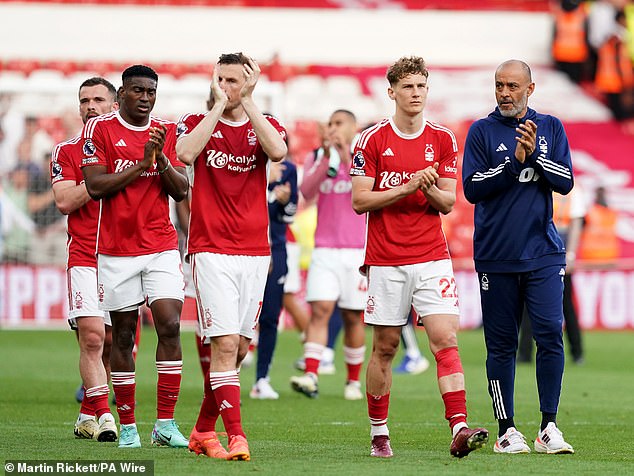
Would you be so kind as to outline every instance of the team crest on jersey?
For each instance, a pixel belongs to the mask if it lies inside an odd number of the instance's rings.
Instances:
[[[177,126],[177,130],[176,133],[177,137],[179,137],[187,132],[188,128],[186,124],[182,122],[179,122]]]
[[[96,152],[96,148],[93,143],[91,139],[86,139],[83,146],[83,151],[84,155],[89,156],[93,156]]]
[[[257,142],[257,136],[254,130],[253,129],[249,129],[247,133],[248,143],[249,146],[255,146]]]
[[[425,152],[424,153],[425,161],[432,162],[434,161],[434,157],[435,155],[433,147],[433,145],[428,143],[429,144],[426,144]]]

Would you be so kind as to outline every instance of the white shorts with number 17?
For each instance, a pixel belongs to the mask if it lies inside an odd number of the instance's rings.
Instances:
[[[250,339],[254,336],[257,323],[259,319],[271,256],[257,256],[231,255],[202,252],[191,255],[194,285],[197,295],[198,311],[201,335],[205,337],[212,337],[238,334]]]
[[[368,296],[364,316],[364,322],[371,325],[398,326],[407,325],[412,306],[419,318],[431,315],[459,315],[458,296],[451,261],[448,259],[429,262],[399,266],[368,266]]]

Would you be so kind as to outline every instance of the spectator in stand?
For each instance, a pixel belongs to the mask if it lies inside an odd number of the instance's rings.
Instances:
[[[523,306],[527,306],[537,344],[536,374],[542,418],[534,444],[535,451],[548,454],[574,453],[572,446],[565,441],[556,421],[564,371],[563,327],[563,278],[565,274],[565,247],[552,221],[552,192],[568,194],[574,183],[569,145],[562,123],[555,117],[539,113],[528,107],[528,100],[535,88],[530,68],[524,61],[508,60],[499,65],[495,72],[494,87],[497,108],[486,117],[472,124],[466,139],[463,166],[463,183],[465,198],[475,205],[474,259],[479,281],[484,333],[487,352],[486,367],[489,391],[498,428],[498,436],[493,452],[511,454],[531,452],[524,436],[516,429],[514,419],[514,389],[519,327]]]
[[[597,90],[604,94],[609,108],[617,121],[622,121],[634,116],[634,65],[627,46],[627,30],[625,20],[625,14],[623,10],[618,10],[615,16],[616,29],[599,48],[595,78],[595,85]]]
[[[579,259],[597,264],[612,266],[616,263],[620,255],[620,242],[617,234],[618,212],[610,207],[607,197],[607,190],[605,186],[598,186],[595,191],[595,197],[594,201],[587,211],[585,219],[585,224],[581,236],[579,249],[577,255]]]
[[[222,54],[213,70],[212,87],[214,103],[208,114],[187,114],[179,122],[178,157],[194,168],[195,178],[192,195],[188,250],[192,263],[203,337],[211,339],[211,360],[209,378],[213,393],[205,395],[196,424],[190,436],[189,448],[197,453],[220,459],[247,461],[251,458],[249,446],[242,425],[240,406],[240,383],[238,370],[255,332],[270,262],[270,247],[268,238],[267,187],[267,165],[269,161],[280,162],[287,154],[284,128],[274,117],[263,114],[253,99],[253,93],[260,76],[260,69],[256,61],[241,53]],[[229,438],[229,452],[222,446],[215,432],[216,421],[221,415]]]
[[[188,183],[183,164],[175,158],[176,124],[150,115],[156,100],[158,77],[155,71],[144,65],[132,65],[124,71],[118,94],[120,110],[91,119],[85,124],[82,168],[88,192],[93,198],[102,200],[97,243],[98,271],[101,308],[110,312],[113,326],[113,345],[111,357],[111,374],[121,426],[119,448],[139,448],[141,443],[136,424],[135,411],[136,374],[133,356],[134,337],[137,326],[139,307],[146,301],[151,309],[158,340],[156,352],[157,386],[157,417],[151,436],[151,443],[158,446],[187,447],[189,442],[180,432],[174,418],[174,411],[180,390],[182,367],[182,353],[180,339],[180,314],[184,297],[184,285],[176,231],[170,222],[168,196],[178,201],[187,197]]]
[[[554,32],[552,44],[552,55],[556,68],[565,73],[574,83],[579,83],[587,77],[587,68],[589,57],[589,47],[587,37],[587,12],[585,2],[577,0],[563,0],[558,4],[554,5]]]
[[[365,228],[365,217],[356,215],[350,206],[351,194],[351,180],[348,172],[351,162],[351,153],[358,127],[354,114],[347,110],[336,110],[331,114],[328,125],[322,137],[322,146],[313,152],[306,161],[304,176],[300,189],[307,202],[317,198],[318,219],[315,234],[315,243],[308,275],[306,300],[310,303],[312,312],[306,335],[304,349],[305,375],[291,377],[291,385],[294,390],[311,398],[318,397],[318,370],[328,338],[328,323],[337,304],[342,312],[344,327],[344,357],[348,372],[343,397],[348,400],[359,400],[363,398],[359,376],[365,356],[365,335],[361,315],[366,297],[367,280],[357,272],[362,263]]]
[[[111,338],[111,322],[108,314],[100,310],[98,304],[97,261],[95,255],[100,204],[89,197],[80,167],[83,156],[81,136],[77,136],[59,144],[54,148],[50,165],[50,178],[56,205],[60,212],[68,216],[68,258],[67,269],[69,290],[69,324],[76,332],[80,350],[79,367],[85,392],[82,398],[82,406],[73,433],[79,438],[93,438],[99,441],[115,441],[118,437],[115,421],[108,405]],[[83,123],[94,117],[111,112],[116,109],[116,90],[111,83],[99,76],[83,81],[79,89],[79,113]]]
[[[407,324],[413,306],[419,323],[424,325],[437,365],[438,386],[451,432],[450,454],[461,459],[488,442],[488,431],[483,428],[469,429],[467,422],[465,380],[458,348],[459,308],[451,260],[439,215],[451,212],[456,199],[456,186],[458,147],[453,131],[425,119],[423,115],[428,93],[428,70],[422,57],[403,57],[390,66],[387,72],[387,94],[395,104],[395,113],[362,133],[356,145],[350,172],[352,176],[352,206],[356,213],[368,213],[365,256],[362,270],[368,275],[367,303],[364,316],[365,323],[373,326],[373,348],[367,371],[366,391],[371,439],[371,456],[385,458],[393,457],[387,423],[392,382],[391,364],[397,350],[403,326]]]
[[[278,163],[274,162],[269,165],[268,204],[269,220],[269,231],[271,246],[271,264],[266,284],[259,323],[259,337],[257,351],[256,381],[250,393],[250,397],[256,399],[278,399],[279,395],[272,387],[269,380],[269,371],[272,361],[277,339],[279,317],[283,306],[284,285],[288,271],[286,247],[286,232],[296,213],[298,197],[296,166],[290,161],[283,161]]]

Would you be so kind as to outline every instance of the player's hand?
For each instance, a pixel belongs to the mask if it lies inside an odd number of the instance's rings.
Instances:
[[[537,126],[532,120],[527,120],[515,129],[518,134],[515,138],[517,142],[515,152],[515,156],[520,163],[524,163],[527,157],[531,155],[535,151],[536,145],[536,136]]]
[[[404,193],[407,195],[414,193],[421,188],[423,171],[419,170],[420,171],[415,172],[408,182],[402,185]]]
[[[287,181],[286,183],[278,185],[274,187],[274,191],[276,199],[280,204],[285,205],[290,201],[291,187]]]
[[[163,125],[156,127],[150,127],[149,132],[149,138],[144,147],[144,159],[139,164],[143,170],[147,170],[153,167],[157,158],[162,157],[164,158],[162,151],[165,140],[166,129]]]
[[[228,101],[228,97],[225,91],[220,87],[218,73],[218,67],[216,66],[213,70],[211,87],[210,86],[214,101],[214,104],[226,104]]]
[[[271,183],[280,182],[285,166],[282,162],[269,162],[269,182]]]
[[[424,193],[428,191],[436,183],[439,178],[437,171],[439,167],[439,163],[435,162],[433,165],[428,167],[421,171],[421,184],[420,188]]]
[[[250,99],[256,84],[259,78],[260,72],[261,71],[259,66],[255,60],[249,57],[247,64],[243,65],[243,73],[246,81],[242,88],[240,92],[240,97],[243,99]]]

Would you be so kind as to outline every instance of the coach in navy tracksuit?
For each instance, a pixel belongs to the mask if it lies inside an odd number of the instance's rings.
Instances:
[[[495,91],[498,107],[487,117],[477,121],[471,126],[466,140],[463,165],[463,184],[466,198],[475,205],[474,259],[479,278],[484,331],[487,351],[487,371],[489,392],[492,398],[495,417],[499,424],[499,436],[493,449],[497,453],[526,453],[531,451],[523,435],[514,426],[514,380],[519,325],[524,304],[528,309],[537,346],[536,371],[542,421],[534,446],[536,451],[543,453],[574,453],[555,424],[564,367],[564,355],[562,333],[563,311],[562,303],[565,268],[565,247],[553,223],[553,192],[567,194],[573,188],[573,175],[568,141],[561,122],[555,117],[538,113],[527,106],[528,98],[535,89],[529,65],[512,59],[499,66],[495,74]]]

